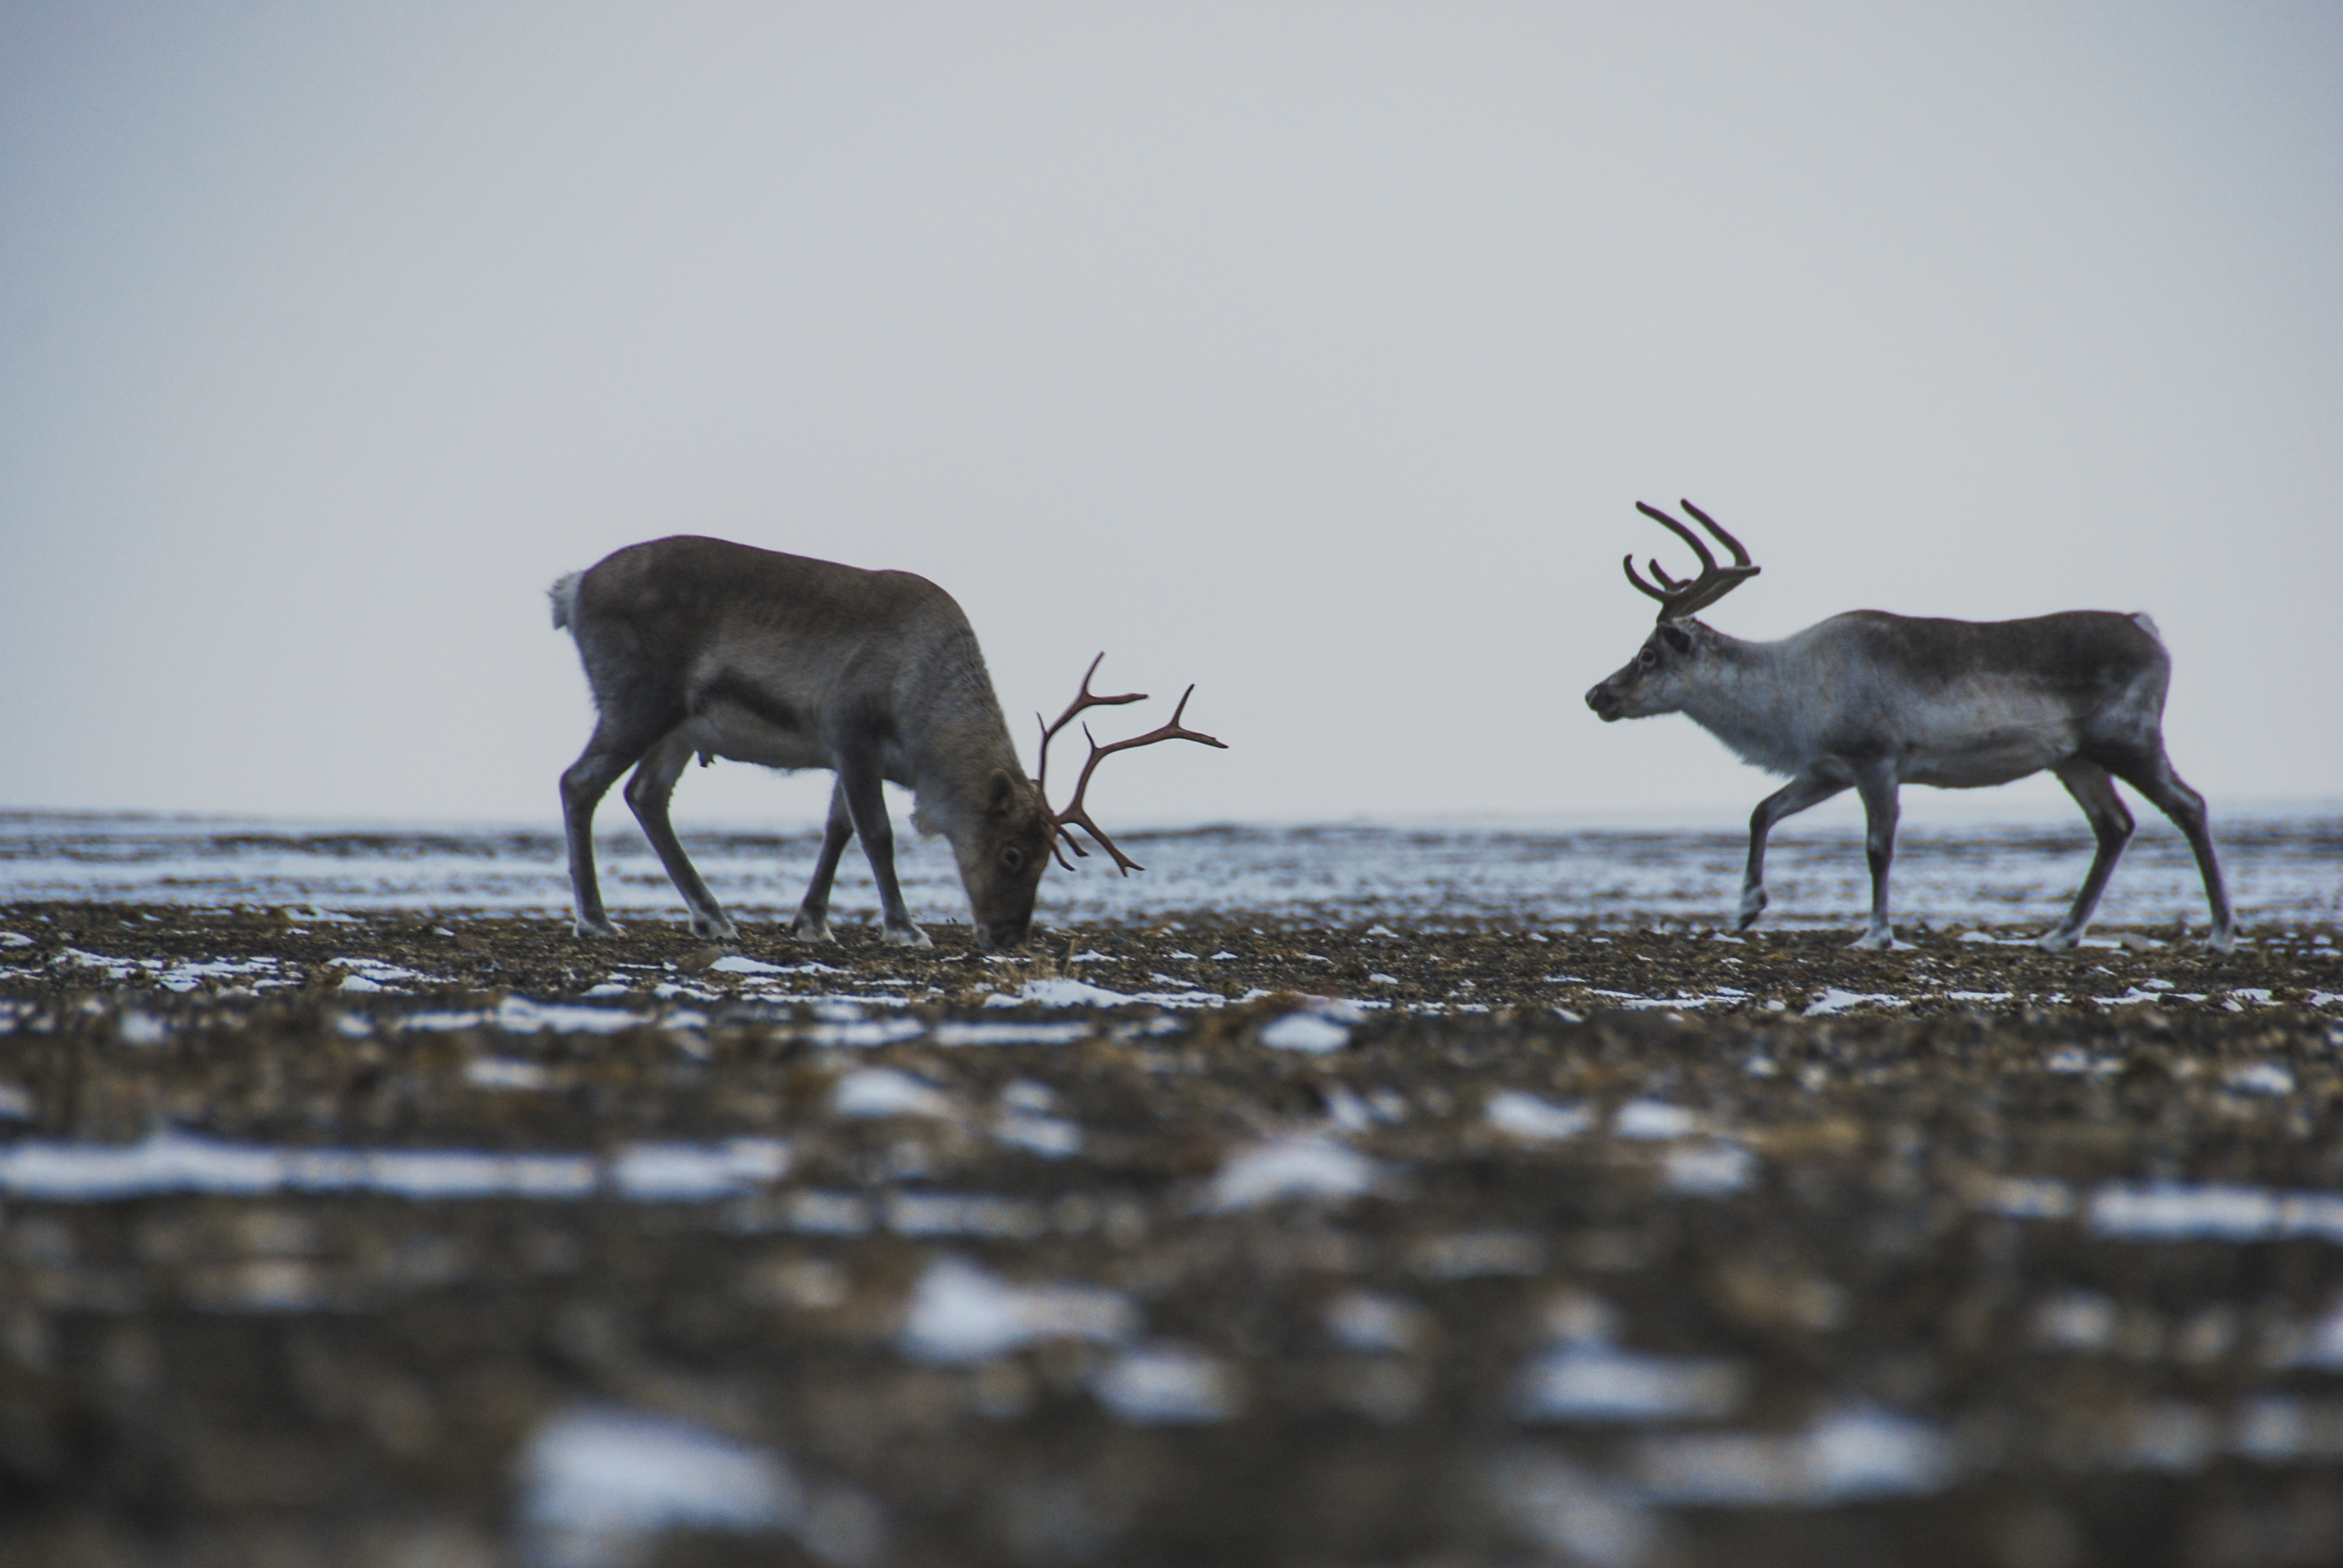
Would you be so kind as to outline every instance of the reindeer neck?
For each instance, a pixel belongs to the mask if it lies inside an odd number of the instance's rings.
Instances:
[[[1794,658],[1789,646],[1795,638],[1756,642],[1734,638],[1704,626],[1700,674],[1682,710],[1747,761],[1777,771],[1792,769],[1802,749],[1798,738],[1815,707],[1809,662]]]
[[[919,689],[901,701],[903,719],[893,748],[900,770],[890,774],[915,792],[915,821],[922,831],[953,835],[959,824],[978,810],[993,773],[1004,770],[1020,781],[1026,776],[973,634],[963,631],[944,640],[921,664]]]

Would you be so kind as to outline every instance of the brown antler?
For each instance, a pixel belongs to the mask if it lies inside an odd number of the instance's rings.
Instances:
[[[1639,500],[1636,509],[1669,528],[1692,548],[1703,566],[1697,578],[1680,581],[1670,577],[1654,558],[1649,563],[1653,576],[1662,587],[1653,588],[1636,573],[1632,552],[1623,559],[1625,572],[1633,586],[1662,605],[1656,618],[1660,623],[1685,618],[1710,605],[1760,571],[1738,540],[1686,499],[1682,507],[1732,552],[1735,563],[1722,568],[1696,534],[1672,517]]]
[[[1077,696],[1054,724],[1042,724],[1036,779],[1037,788],[1045,784],[1048,761],[1048,748],[1054,736],[1078,715],[1091,707],[1123,705],[1146,699],[1146,694],[1136,693],[1108,697],[1094,695],[1090,689],[1090,680],[1103,658],[1102,650],[1086,670]],[[1041,723],[1041,715],[1036,712],[1037,724]]]
[[[1084,725],[1084,732],[1091,749],[1067,809],[1051,812],[1061,838],[1081,857],[1088,853],[1070,829],[1078,825],[1113,858],[1121,875],[1144,868],[1126,856],[1088,814],[1084,802],[1085,790],[1099,763],[1110,754],[1167,740],[1184,739],[1224,749],[1226,744],[1211,736],[1186,729],[1181,722],[1186,702],[1194,689],[1192,683],[1182,696],[1171,720],[1155,730],[1101,747]],[[1044,727],[1041,773],[1046,773],[1048,742],[1063,726],[1086,707],[1121,704],[1143,699],[1139,694],[1112,698],[1092,698],[1088,689],[1089,675],[1086,671],[1081,692],[1055,726]],[[1052,848],[1061,864],[1071,869],[1053,839]],[[1094,659],[1091,669],[1093,673],[1100,660]]]

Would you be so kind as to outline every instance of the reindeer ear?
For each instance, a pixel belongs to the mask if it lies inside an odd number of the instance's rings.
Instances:
[[[998,817],[1007,815],[1016,803],[1019,793],[1017,782],[1006,769],[995,769],[990,775],[987,784],[986,809],[989,814]]]
[[[1693,646],[1693,640],[1688,633],[1674,624],[1664,624],[1659,628],[1662,638],[1678,654],[1688,653]]]

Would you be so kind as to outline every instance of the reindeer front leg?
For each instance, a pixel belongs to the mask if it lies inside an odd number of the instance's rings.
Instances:
[[[894,866],[891,825],[886,809],[880,775],[867,757],[843,759],[837,776],[857,835],[860,838],[880,896],[883,924],[882,940],[888,946],[932,947],[931,939],[911,920],[900,889]]]
[[[1898,781],[1892,760],[1866,759],[1854,765],[1855,781],[1866,812],[1866,852],[1872,883],[1872,907],[1867,929],[1851,946],[1855,949],[1884,950],[1892,947],[1894,940],[1889,916],[1889,873],[1899,812]]]
[[[1752,815],[1748,859],[1735,927],[1744,930],[1753,925],[1768,902],[1763,885],[1764,862],[1769,834],[1777,822],[1833,797],[1849,788],[1846,781],[1808,772],[1794,779],[1789,784],[1761,802]]]

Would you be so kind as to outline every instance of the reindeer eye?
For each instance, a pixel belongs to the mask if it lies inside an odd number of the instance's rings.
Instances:
[[[1019,869],[1022,865],[1024,857],[1021,851],[1014,846],[1004,848],[1001,853],[1002,862],[1006,868],[1012,871]]]

